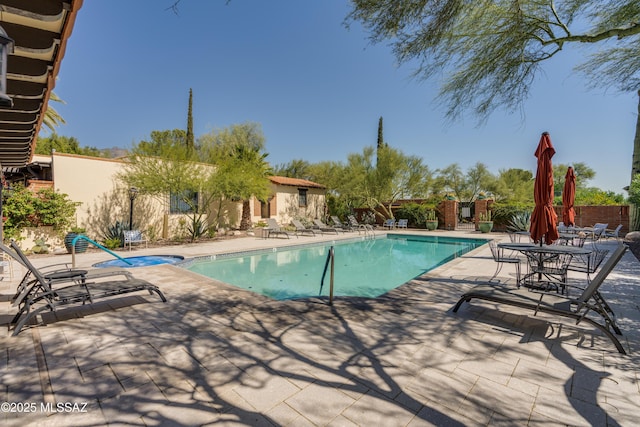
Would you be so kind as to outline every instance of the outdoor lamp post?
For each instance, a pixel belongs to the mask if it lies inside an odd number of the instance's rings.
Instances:
[[[7,107],[11,108],[13,104],[12,100],[6,93],[7,58],[8,54],[13,52],[14,41],[7,34],[0,25],[0,107]]]
[[[131,231],[133,229],[133,225],[132,220],[133,222],[133,214],[134,200],[137,196],[138,194],[138,190],[136,187],[132,187],[129,189],[130,207],[129,230]]]

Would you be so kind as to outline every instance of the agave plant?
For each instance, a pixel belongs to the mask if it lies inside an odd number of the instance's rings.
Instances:
[[[513,215],[509,221],[507,226],[508,230],[513,231],[527,231],[530,229],[531,221],[531,212],[525,211],[527,212],[519,212]]]
[[[108,225],[106,229],[104,229],[102,233],[104,235],[102,236],[105,241],[109,240],[113,243],[115,240],[119,240],[121,246],[124,241],[124,231],[129,229],[128,224],[117,220],[114,224]]]
[[[199,238],[208,233],[209,229],[209,226],[205,220],[203,220],[201,216],[193,216],[191,219],[191,224],[187,224],[187,230],[190,235],[192,242]]]

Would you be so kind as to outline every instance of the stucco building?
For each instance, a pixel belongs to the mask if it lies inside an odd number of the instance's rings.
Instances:
[[[76,212],[75,225],[87,229],[88,235],[99,239],[105,228],[120,221],[128,224],[131,205],[128,188],[119,178],[127,159],[110,159],[59,153],[54,152],[51,156],[35,155],[27,167],[15,170],[11,177],[12,182],[21,181],[30,189],[49,188],[68,195],[70,200],[79,203]],[[271,176],[271,194],[265,202],[252,198],[250,202],[253,224],[267,218],[274,218],[282,225],[288,225],[293,218],[310,219],[321,218],[326,208],[326,188],[320,184],[305,180],[276,176]],[[167,194],[159,197],[140,194],[133,201],[133,223],[136,228],[144,230],[150,239],[182,237],[186,235],[189,217],[175,195]],[[211,224],[214,218],[219,221],[218,227],[225,230],[237,228],[241,220],[242,201],[226,201],[221,204],[214,200],[209,209],[210,215],[208,220]]]

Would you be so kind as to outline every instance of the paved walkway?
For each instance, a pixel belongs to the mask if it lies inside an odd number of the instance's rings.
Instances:
[[[279,302],[205,278],[173,266],[137,268],[133,273],[158,285],[169,299],[164,305],[155,295],[131,295],[80,309],[44,316],[48,324],[24,330],[18,337],[10,337],[7,330],[0,336],[2,400],[19,412],[2,412],[3,426],[43,425],[90,426],[104,425],[355,426],[457,426],[516,425],[635,426],[640,418],[639,362],[640,348],[640,263],[628,252],[605,284],[602,291],[618,315],[628,356],[618,354],[613,345],[593,328],[544,316],[526,317],[514,308],[495,309],[493,303],[466,303],[457,314],[450,311],[462,292],[490,277],[496,268],[486,245],[396,289],[380,299],[338,299],[331,307],[323,300]],[[133,255],[166,253],[194,256],[311,241],[320,237],[263,240],[252,237],[210,243],[132,251]],[[0,320],[6,324],[14,310],[7,301],[16,285],[0,281]],[[86,266],[105,258],[104,254],[78,254],[78,266]],[[33,259],[38,266],[70,260],[68,255]],[[500,279],[514,283],[514,267],[505,265]],[[492,232],[491,237],[506,239],[504,235]]]

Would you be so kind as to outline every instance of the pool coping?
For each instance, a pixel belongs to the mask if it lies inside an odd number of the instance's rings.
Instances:
[[[172,264],[176,266],[185,268],[185,265],[190,265],[195,262],[204,261],[210,261],[232,257],[274,252],[284,251],[309,247],[324,246],[331,242],[330,244],[342,244],[359,241],[385,239],[390,235],[401,237],[409,236],[424,237],[432,237],[437,239],[466,240],[473,240],[482,241],[486,244],[493,239],[479,238],[429,235],[417,234],[383,233],[368,238],[365,236],[346,238],[337,240],[328,240],[317,242],[312,242],[282,246],[276,246],[268,248],[260,248],[219,253],[208,255],[203,255],[187,258],[182,261]]]

